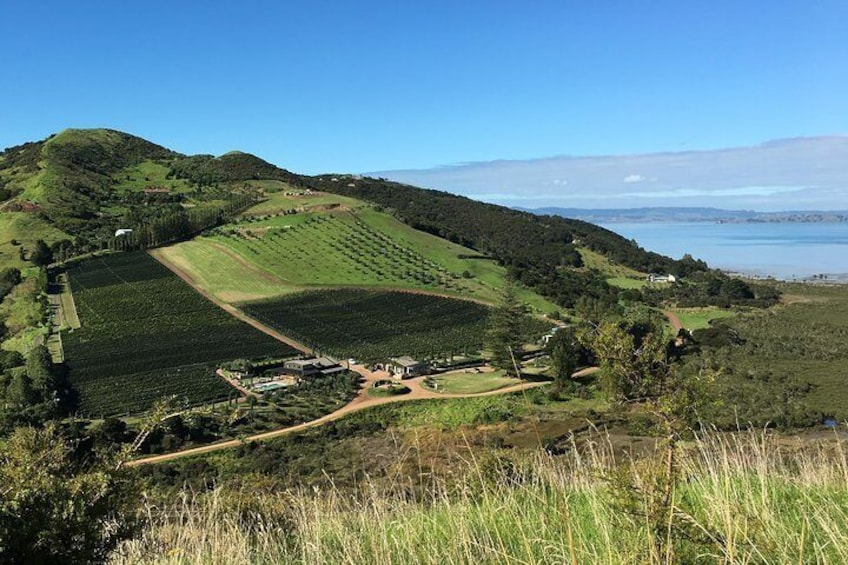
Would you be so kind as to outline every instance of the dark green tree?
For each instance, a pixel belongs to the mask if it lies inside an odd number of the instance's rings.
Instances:
[[[489,328],[486,338],[486,344],[491,353],[491,363],[494,367],[505,370],[509,374],[517,376],[515,367],[524,342],[522,329],[524,320],[527,315],[527,308],[518,298],[516,285],[508,281],[503,286],[499,302],[490,315],[489,320]]]
[[[81,467],[75,460],[72,449],[52,424],[42,429],[20,428],[0,445],[0,525],[0,563],[66,564],[103,564],[120,541],[128,538],[132,531],[135,489],[127,474],[123,472],[110,460],[98,460]]]
[[[50,400],[57,391],[57,381],[53,369],[52,357],[46,346],[40,345],[32,349],[27,356],[26,361],[26,371],[33,386],[37,393],[41,395],[44,400]]]
[[[39,239],[36,243],[34,248],[30,255],[30,261],[37,266],[48,266],[53,260],[53,253],[48,245],[43,240]]]
[[[567,327],[561,327],[553,336],[550,340],[547,347],[547,352],[551,359],[552,373],[556,388],[561,391],[569,387],[572,375],[576,369],[579,358],[579,345],[572,329]]]
[[[12,378],[6,391],[6,400],[9,405],[18,409],[23,409],[29,407],[37,401],[37,395],[35,391],[31,380],[27,374],[23,372],[18,372]]]

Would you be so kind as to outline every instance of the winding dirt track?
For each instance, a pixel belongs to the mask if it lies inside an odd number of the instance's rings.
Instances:
[[[307,346],[288,337],[248,316],[236,307],[222,301],[215,296],[204,289],[186,272],[168,260],[157,249],[149,252],[154,258],[174,273],[185,282],[210,301],[231,315],[285,344],[305,353],[311,354],[312,352]]]
[[[548,384],[544,382],[536,382],[524,383],[483,393],[473,394],[443,394],[426,389],[421,385],[425,376],[403,382],[410,388],[409,394],[386,397],[372,397],[367,395],[367,390],[375,380],[388,378],[388,373],[382,372],[372,373],[363,366],[352,365],[351,369],[364,376],[361,389],[353,400],[342,408],[315,420],[298,425],[262,433],[247,437],[242,440],[231,440],[172,453],[138,459],[128,462],[127,466],[134,466],[166,462],[180,458],[203,454],[237,447],[243,443],[265,441],[325,424],[342,418],[350,414],[378,405],[418,400],[433,399],[480,397],[517,392]]]
[[[171,453],[137,459],[127,463],[128,466],[134,466],[165,462],[180,458],[203,454],[236,447],[243,443],[262,441],[301,431],[337,420],[355,412],[378,405],[416,400],[479,397],[513,393],[526,390],[547,384],[547,382],[533,382],[523,383],[482,393],[470,394],[449,394],[436,392],[424,387],[423,382],[426,377],[420,377],[404,381],[410,392],[404,395],[384,397],[372,397],[366,393],[376,380],[391,378],[386,371],[372,372],[362,365],[352,365],[348,367],[362,376],[362,383],[357,395],[351,402],[339,409],[316,420],[293,426],[258,434],[241,439],[230,440]],[[151,255],[209,300],[233,316],[274,338],[305,353],[311,353],[309,348],[248,316],[240,310],[220,300],[200,287],[190,275],[155,251],[151,251]],[[577,376],[590,373],[594,367],[574,374]]]
[[[669,310],[666,310],[662,312],[667,318],[676,335],[683,327],[683,326],[678,316],[673,312]]]

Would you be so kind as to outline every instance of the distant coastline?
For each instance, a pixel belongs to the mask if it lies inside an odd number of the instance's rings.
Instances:
[[[716,208],[654,207],[607,209],[594,209],[545,207],[536,209],[520,208],[521,210],[543,215],[554,215],[577,219],[594,223],[709,223],[837,223],[848,222],[848,210],[835,210],[829,211],[813,210],[762,212],[750,210],[728,210]]]
[[[718,222],[714,221],[666,222],[620,222],[604,221],[600,225],[638,243],[641,247],[675,258],[688,254],[706,261],[711,267],[751,277],[772,278],[786,281],[835,282],[848,281],[848,222]]]

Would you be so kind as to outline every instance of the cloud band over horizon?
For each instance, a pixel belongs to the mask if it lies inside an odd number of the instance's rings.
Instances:
[[[757,146],[704,151],[592,157],[556,157],[539,159],[472,163],[417,170],[382,171],[368,174],[418,186],[443,190],[486,201],[513,206],[546,207],[626,208],[643,206],[647,202],[656,205],[674,207],[713,207],[775,211],[806,209],[831,210],[848,209],[848,136],[828,136],[771,141]]]

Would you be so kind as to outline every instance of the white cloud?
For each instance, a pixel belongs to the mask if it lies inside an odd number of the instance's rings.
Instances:
[[[810,187],[798,186],[747,186],[745,187],[737,187],[722,189],[686,189],[684,188],[660,191],[646,192],[634,192],[621,194],[618,196],[641,198],[662,198],[705,197],[731,197],[754,196],[770,196],[785,193],[799,192],[807,189]]]
[[[662,205],[701,206],[786,210],[813,209],[845,209],[848,198],[848,135],[789,140],[757,146],[705,151],[588,157],[559,157],[531,160],[472,163],[455,167],[420,170],[392,171],[370,174],[424,187],[449,191],[475,198],[514,203],[524,200],[546,205],[574,207],[599,204],[605,207],[635,207],[662,200]]]

